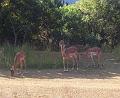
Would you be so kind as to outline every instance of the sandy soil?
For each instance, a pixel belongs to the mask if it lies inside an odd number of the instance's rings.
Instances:
[[[79,71],[75,71],[75,70],[67,72],[63,72],[63,70],[62,69],[56,70],[28,70],[28,73],[24,74],[24,77],[19,76],[13,77],[11,79],[9,71],[5,70],[0,70],[0,98],[120,98],[120,64],[113,60],[115,59],[108,58],[104,63],[104,67],[103,69],[95,68],[79,68]]]

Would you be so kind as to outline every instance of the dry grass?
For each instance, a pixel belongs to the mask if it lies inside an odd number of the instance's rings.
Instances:
[[[111,80],[105,79],[94,79],[96,80],[88,79],[52,79],[33,79],[27,78],[21,79],[15,78],[17,79],[10,79],[0,78],[1,79],[0,84],[0,98],[120,98],[120,83],[119,85],[120,79],[119,80],[109,79]]]
[[[120,63],[116,62],[113,57],[109,54],[106,56],[105,54],[104,67],[103,69],[99,69],[93,68],[92,69],[86,68],[82,68],[77,71],[73,70],[68,72],[63,72],[63,70],[62,69],[54,70],[28,70],[28,73],[25,74],[24,77],[17,76],[13,78],[10,77],[10,74],[8,70],[0,70],[0,98],[120,98]]]

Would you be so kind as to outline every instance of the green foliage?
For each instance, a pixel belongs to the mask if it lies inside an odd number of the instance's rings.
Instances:
[[[19,45],[23,43],[28,42],[37,46],[38,47],[44,47],[44,49],[48,48],[49,45],[52,44],[51,46],[58,47],[57,43],[58,44],[59,40],[64,38],[79,43],[81,39],[85,44],[85,39],[89,39],[89,35],[95,37],[90,39],[92,41],[99,41],[103,42],[101,44],[107,43],[108,44],[114,48],[120,41],[119,37],[120,35],[120,10],[119,3],[120,5],[120,0],[80,0],[74,4],[68,5],[63,5],[62,1],[60,0],[3,0],[1,1],[0,2],[0,42],[2,43],[6,41],[10,41],[8,42],[15,45]],[[49,41],[51,38],[52,42],[50,44]]]
[[[118,61],[120,61],[120,45],[118,45],[113,51],[113,53]]]
[[[27,54],[27,62],[26,60],[28,68],[35,68],[39,69],[54,68],[58,68],[62,67],[62,59],[59,57],[61,57],[60,53],[47,51],[36,51],[32,49],[33,50],[29,50],[29,52]]]
[[[13,64],[14,57],[16,52],[19,51],[19,47],[13,47],[15,46],[8,44],[10,43],[8,43],[4,44],[4,45],[0,47],[0,65],[1,67],[5,67],[9,68],[11,65],[12,64]]]
[[[59,48],[58,44],[61,39],[69,40],[69,41],[81,44],[89,44],[92,46],[103,46],[103,51],[107,52],[112,49],[111,48],[111,47],[116,49],[116,53],[119,53],[119,46],[118,48],[114,47],[120,44],[120,0],[80,0],[78,1],[74,4],[68,5],[64,5],[61,0],[1,0],[0,3],[0,42],[1,46],[0,55],[1,53],[0,60],[1,60],[0,65],[7,66],[7,67],[11,65],[13,63],[13,59],[15,54],[21,47],[22,46],[26,52],[27,58],[28,67],[37,68],[56,68],[61,67],[62,63],[61,57],[59,54],[50,52],[53,48],[53,50],[58,50]],[[41,52],[37,51],[34,49],[42,49],[47,51]],[[54,60],[52,60],[52,58],[55,54]],[[30,44],[25,44],[25,43],[29,43]],[[6,43],[9,42],[10,44]]]
[[[100,43],[98,39],[93,35],[91,34],[92,35],[88,35],[86,38],[86,43],[90,45],[92,47],[101,45],[98,43]]]
[[[81,0],[75,4],[77,8],[81,10],[83,12],[84,16],[83,17],[83,21],[89,22],[90,21],[97,18],[98,16],[100,19],[100,16],[104,15],[106,7],[106,0]]]
[[[60,8],[62,15],[62,20],[63,24],[62,31],[63,29],[63,34],[67,36],[70,41],[71,39],[75,41],[75,40],[78,41],[84,36],[85,38],[84,34],[85,36],[86,34],[84,31],[84,24],[82,20],[82,14],[80,10],[76,9],[75,5],[67,5],[69,6],[64,6],[61,8]]]
[[[0,49],[0,67],[5,68],[10,68],[10,67],[13,63],[15,54],[19,51],[20,51],[21,48],[25,51],[26,57],[26,62],[27,68],[43,69],[50,68],[58,68],[62,67],[62,61],[60,53],[56,52],[44,51],[36,51],[27,44],[25,44],[21,47],[14,47],[14,46],[8,43],[9,44],[4,44],[4,45],[0,47],[1,51]]]
[[[106,44],[104,45],[102,45],[102,49],[103,53],[111,53],[113,49],[112,49],[110,45]]]
[[[119,11],[120,13],[119,0],[114,0],[116,1],[110,0],[80,0],[80,1],[76,3],[76,7],[82,11],[83,12],[83,16],[82,20],[86,22],[89,26],[87,28],[90,32],[91,33],[93,32],[96,38],[101,40],[103,43],[102,44],[107,42],[107,44],[108,44],[112,47],[116,46],[119,42],[119,40],[118,36],[120,36],[119,29],[119,25],[120,21],[119,21],[120,16]],[[106,40],[106,42],[103,42],[104,41]]]

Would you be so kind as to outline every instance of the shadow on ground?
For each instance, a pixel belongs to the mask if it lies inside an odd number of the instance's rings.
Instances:
[[[91,68],[80,67],[78,71],[74,70],[70,70],[69,72],[64,72],[63,69],[59,69],[45,70],[27,70],[27,73],[24,74],[24,78],[30,78],[45,79],[72,79],[76,78],[81,79],[109,79],[117,77],[115,76],[120,76],[120,63],[115,60],[116,59],[111,58],[107,58],[104,62],[104,67],[102,69],[98,68],[93,68],[89,67]],[[10,78],[10,72],[7,70],[2,70],[1,68],[0,73],[0,77],[9,78]],[[21,78],[21,76],[17,75],[13,78]]]
[[[64,72],[63,69],[59,69],[45,70],[27,70],[27,73],[24,74],[24,78],[30,78],[45,79],[72,79],[76,78],[83,79],[83,78],[88,79],[106,79],[113,78],[117,76],[120,76],[120,66],[117,64],[112,65],[114,66],[109,66],[107,65],[103,68],[102,69],[96,68],[79,68],[79,70],[78,71],[74,70],[71,70],[67,72]],[[10,72],[7,70],[0,70],[0,77],[9,78],[10,78]],[[21,76],[17,75],[16,74],[15,78],[21,78]]]

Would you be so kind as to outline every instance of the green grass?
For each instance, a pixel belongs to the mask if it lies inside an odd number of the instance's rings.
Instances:
[[[60,56],[60,54],[58,53],[47,51],[36,51],[32,50],[28,52],[30,53],[27,54],[27,57],[28,67],[31,68],[43,69],[46,68],[44,69],[49,68],[59,68],[61,65],[61,61],[62,63]]]
[[[17,46],[18,47],[14,47],[13,45],[8,44],[4,44],[4,45],[0,47],[1,50],[0,55],[0,67],[5,68],[10,68],[11,64],[13,64],[14,57],[17,52],[22,48],[23,48],[26,54],[26,60],[27,68],[38,69],[46,69],[51,68],[49,69],[56,68],[61,68],[62,66],[62,61],[61,56],[59,52],[52,52],[48,50],[44,51],[37,51],[32,48],[27,44],[25,44],[21,47]]]
[[[113,53],[118,61],[120,61],[120,45],[118,45],[113,51]]]
[[[103,45],[102,47],[102,51],[105,53],[111,53],[112,52],[112,48],[108,45]]]
[[[21,46],[23,47],[18,46],[14,47],[14,46],[9,44],[8,42],[7,44],[5,44],[1,46],[0,47],[0,68],[10,68],[11,64],[13,64],[14,57],[15,55],[21,48],[24,49],[24,50],[26,54],[26,62],[27,68],[36,69],[51,69],[62,68],[63,66],[62,60],[60,52],[52,52],[48,49],[45,51],[38,51],[37,49],[37,51],[31,47],[30,46],[29,44],[25,44]],[[120,61],[120,45],[119,45],[113,50],[113,54],[114,54],[116,59]],[[110,47],[106,46],[102,48],[103,52],[111,52]]]

